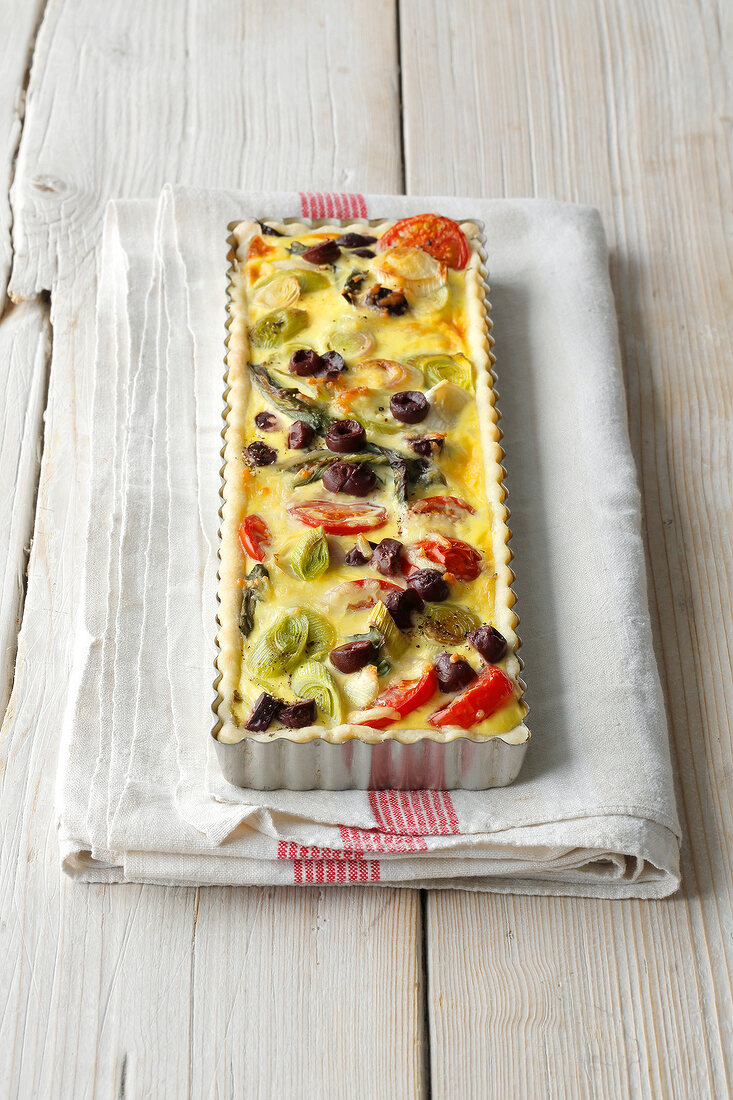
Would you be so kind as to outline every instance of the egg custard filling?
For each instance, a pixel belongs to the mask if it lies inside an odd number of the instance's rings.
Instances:
[[[497,736],[515,745],[526,739],[508,538],[483,260],[485,254],[479,227],[430,214],[395,222],[314,225],[248,221],[233,226],[227,350],[227,382],[219,598],[219,740],[233,744],[243,738],[345,741],[486,739]]]

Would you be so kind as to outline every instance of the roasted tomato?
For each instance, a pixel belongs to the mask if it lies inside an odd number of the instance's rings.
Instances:
[[[369,577],[351,581],[342,582],[331,589],[328,595],[329,601],[333,609],[344,610],[356,610],[373,607],[379,600],[383,600],[388,593],[401,590],[400,586],[384,580]]]
[[[314,499],[288,506],[287,512],[300,522],[310,527],[323,526],[327,533],[338,534],[358,533],[375,529],[385,525],[387,521],[387,512],[383,507],[366,502],[351,502],[344,504],[322,499]]]
[[[253,559],[259,562],[263,562],[272,542],[272,538],[270,530],[264,519],[255,513],[244,518],[239,526],[238,535],[243,551]]]
[[[441,262],[454,269],[462,269],[467,263],[469,256],[469,247],[467,239],[457,223],[445,217],[433,214],[423,214],[400,220],[382,235],[377,246],[380,252],[396,246],[406,246],[419,247]]]
[[[480,553],[467,543],[457,539],[450,538],[437,534],[432,534],[414,544],[425,554],[429,560],[440,564],[459,581],[471,581],[478,577],[482,568],[482,557]]]
[[[432,714],[428,720],[433,726],[440,727],[450,725],[468,729],[490,716],[511,700],[514,693],[514,685],[507,675],[498,667],[489,665],[476,677],[464,691],[443,707]]]
[[[456,496],[447,495],[443,496],[432,496],[421,499],[413,503],[409,509],[410,513],[416,515],[438,515],[443,516],[453,521],[457,521],[469,514],[475,514],[475,508],[462,498]]]
[[[404,717],[431,699],[438,689],[438,680],[432,666],[427,666],[424,672],[418,679],[396,681],[383,690],[372,703],[370,708],[388,707],[398,712],[400,717]],[[374,728],[384,728],[397,719],[386,716],[367,723]]]

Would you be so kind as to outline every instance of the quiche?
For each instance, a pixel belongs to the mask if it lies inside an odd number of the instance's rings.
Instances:
[[[244,221],[232,227],[219,587],[218,688],[218,741],[231,744],[244,738],[370,742],[496,738],[518,745],[528,737],[519,664],[498,416],[496,411],[482,234],[478,225],[429,214],[394,222],[325,224]]]

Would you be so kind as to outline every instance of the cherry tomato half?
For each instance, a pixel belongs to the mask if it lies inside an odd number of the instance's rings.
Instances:
[[[239,525],[238,534],[241,547],[245,553],[258,562],[262,562],[270,548],[272,541],[270,529],[264,519],[256,513],[245,517]]]
[[[401,680],[387,686],[377,697],[371,705],[372,708],[389,707],[398,712],[400,717],[404,717],[431,699],[438,689],[438,681],[432,666],[427,666],[421,677],[414,680]],[[383,717],[369,721],[369,725],[375,728],[384,728],[397,719],[387,717]]]
[[[431,715],[428,720],[433,725],[437,727],[451,725],[467,729],[493,714],[510,700],[514,693],[514,685],[507,675],[498,667],[489,664],[463,692]]]
[[[480,574],[482,567],[482,557],[480,553],[467,543],[457,539],[450,538],[436,534],[432,534],[414,544],[420,548],[431,561],[441,564],[460,581],[468,581],[476,579]]]
[[[323,499],[315,499],[288,506],[287,512],[300,522],[310,527],[323,526],[326,532],[334,534],[359,533],[375,529],[384,526],[387,521],[387,512],[383,507],[366,502],[351,502],[347,505]]]
[[[382,251],[395,246],[406,246],[419,247],[441,262],[452,268],[461,269],[466,265],[470,253],[467,238],[456,222],[445,217],[433,214],[423,214],[400,220],[383,234],[378,243],[377,248]]]

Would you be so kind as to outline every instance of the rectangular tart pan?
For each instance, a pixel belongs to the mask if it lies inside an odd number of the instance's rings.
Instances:
[[[212,709],[217,720],[211,734],[220,767],[225,778],[238,787],[260,790],[382,790],[449,790],[453,789],[482,790],[511,784],[519,774],[527,748],[529,733],[524,725],[511,732],[515,737],[521,729],[525,734],[517,744],[500,736],[478,740],[467,736],[436,740],[431,730],[414,736],[415,731],[398,731],[413,734],[413,740],[401,741],[395,736],[369,742],[355,737],[336,742],[317,736],[304,740],[291,740],[286,729],[264,734],[251,734],[244,730],[242,740],[235,743],[219,741],[218,734],[223,725],[218,712],[222,697],[217,689],[222,675],[216,665],[214,688],[216,696]],[[369,224],[379,225],[385,218],[354,226],[356,219],[292,219],[284,221],[314,226],[338,225],[364,229]],[[222,439],[227,428],[228,392],[227,368],[225,363]],[[482,272],[488,316],[488,291],[485,250],[481,247]],[[493,392],[496,396],[495,358],[489,354]],[[242,218],[229,225],[231,233]],[[229,237],[228,246],[233,247],[234,237]],[[222,491],[224,486],[224,468],[222,464]],[[489,346],[494,343],[489,330]]]

